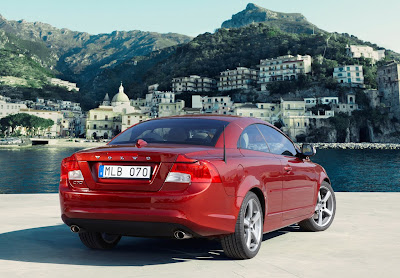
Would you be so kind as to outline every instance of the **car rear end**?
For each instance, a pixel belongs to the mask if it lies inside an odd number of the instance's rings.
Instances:
[[[238,208],[234,198],[226,195],[220,176],[213,162],[223,159],[210,155],[215,149],[212,142],[207,146],[201,144],[193,145],[196,139],[192,135],[184,141],[189,144],[167,144],[156,142],[138,144],[137,135],[132,142],[122,136],[115,144],[111,143],[105,147],[77,152],[62,161],[60,184],[60,201],[63,221],[68,225],[87,231],[102,232],[121,235],[151,237],[176,237],[178,232],[195,237],[228,234],[234,231]]]

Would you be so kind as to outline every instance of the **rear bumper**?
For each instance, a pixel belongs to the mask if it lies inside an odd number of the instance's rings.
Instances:
[[[125,235],[149,237],[172,237],[175,230],[182,230],[196,237],[216,236],[235,232],[236,218],[239,212],[242,198],[227,196],[222,184],[212,184],[196,192],[196,185],[190,185],[191,189],[180,192],[129,192],[83,191],[74,190],[67,186],[60,183],[60,202],[63,221],[68,225],[75,224],[86,230]]]

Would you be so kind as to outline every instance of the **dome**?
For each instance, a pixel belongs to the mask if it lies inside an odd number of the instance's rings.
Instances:
[[[124,92],[124,88],[121,82],[120,88],[119,86],[119,91],[112,99],[112,103],[121,103],[130,102],[129,98]]]

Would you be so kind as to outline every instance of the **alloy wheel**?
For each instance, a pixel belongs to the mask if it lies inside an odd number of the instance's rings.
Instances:
[[[318,193],[318,197],[317,204],[316,204],[314,216],[311,218],[314,220],[315,224],[319,226],[319,227],[323,227],[329,224],[330,223],[333,216],[334,210],[334,205],[335,205],[331,191],[326,187],[325,186],[321,186],[319,191]]]
[[[247,248],[251,251],[256,250],[261,241],[262,233],[262,219],[261,215],[262,211],[258,203],[254,199],[250,199],[246,206],[244,221],[243,220],[244,226],[244,237],[246,244]]]

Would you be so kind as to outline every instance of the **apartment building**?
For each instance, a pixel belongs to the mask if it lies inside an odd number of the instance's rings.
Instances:
[[[346,48],[346,52],[349,57],[357,59],[362,57],[371,59],[373,63],[374,63],[381,60],[385,58],[385,50],[374,50],[372,47],[363,45],[352,45],[348,46],[347,44]]]
[[[56,78],[49,78],[50,83],[53,85],[66,88],[69,91],[79,91],[79,88],[78,88],[76,83],[74,83],[67,81]]]
[[[281,99],[280,107],[281,113],[281,118],[283,125],[282,130],[289,136],[294,140],[297,136],[306,134],[309,123],[310,115],[306,113],[306,109],[304,99]]]
[[[173,78],[172,81],[172,90],[174,93],[189,92],[208,92],[212,91],[216,89],[216,80],[211,78],[198,76],[196,75],[192,75],[188,77],[181,77]]]
[[[284,56],[280,56],[276,58],[266,59],[260,61],[259,81],[258,82],[261,87],[261,91],[267,90],[267,86],[268,82],[293,80],[297,79],[299,75],[304,74],[310,73],[311,69],[312,59],[310,55],[298,55],[294,56],[290,55],[286,55]]]
[[[185,102],[184,100],[180,100],[173,103],[160,103],[158,106],[158,117],[165,117],[177,115],[182,115],[183,113],[183,109],[185,106]]]
[[[258,70],[248,68],[244,67],[238,67],[232,70],[227,70],[220,73],[218,84],[218,91],[224,91],[240,89],[251,89],[256,87],[257,85],[258,74]]]
[[[338,83],[344,84],[348,84],[355,87],[364,87],[364,83],[363,68],[361,65],[345,65],[337,67],[334,68],[333,77],[335,79],[339,82]]]

